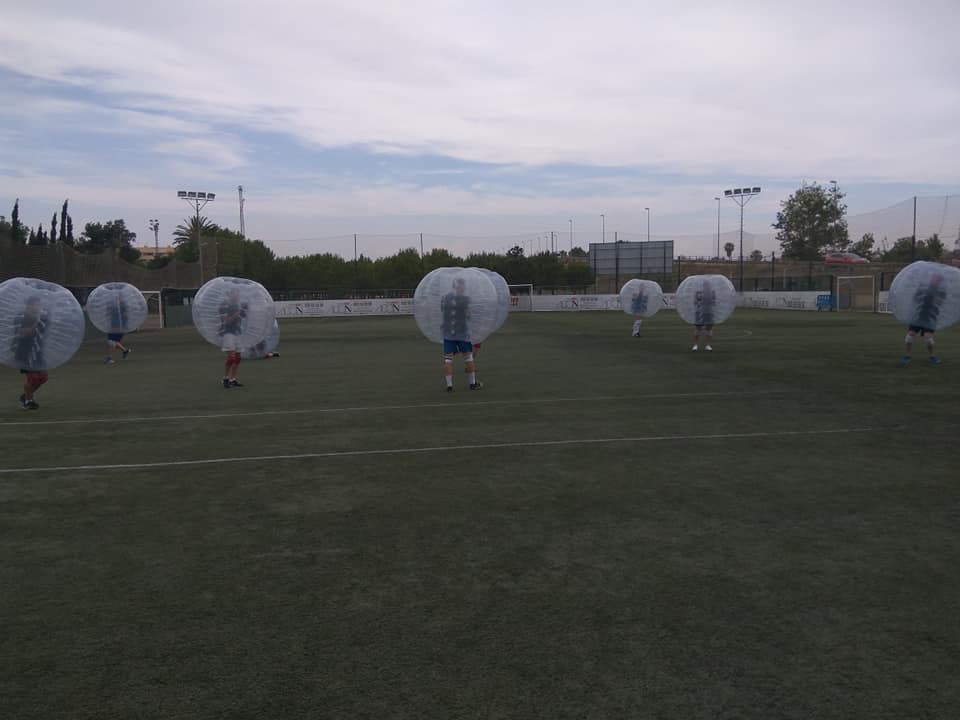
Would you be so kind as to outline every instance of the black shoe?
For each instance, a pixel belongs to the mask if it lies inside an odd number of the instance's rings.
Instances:
[[[479,382],[477,383],[471,384],[469,387],[470,390],[476,390],[480,389],[482,386]]]
[[[31,399],[32,400],[26,400],[23,405],[24,409],[33,410],[38,410],[40,406],[36,401]]]
[[[454,390],[453,386],[447,386],[446,388],[446,392],[448,393],[452,393]]]
[[[126,349],[122,351],[122,359],[126,359],[131,351],[130,349]]]
[[[227,378],[222,379],[222,384],[225,389],[229,389],[232,385],[231,386],[231,381]]]
[[[231,380],[230,381],[230,387],[236,388],[240,387],[244,387],[242,383],[240,383],[237,379],[233,379]]]

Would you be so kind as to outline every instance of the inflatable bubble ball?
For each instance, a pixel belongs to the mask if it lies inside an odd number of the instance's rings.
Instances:
[[[264,358],[269,354],[275,352],[279,344],[280,338],[279,324],[274,319],[273,326],[265,339],[262,340],[255,345],[245,349],[241,352],[241,357],[246,360],[255,360]]]
[[[266,289],[258,283],[249,279],[230,277],[217,277],[203,285],[194,298],[192,306],[192,315],[195,326],[204,339],[226,351],[242,352],[245,348],[252,348],[267,337],[272,328],[275,317],[274,301]]]
[[[486,275],[493,283],[496,290],[499,306],[495,329],[499,329],[505,322],[509,314],[511,297],[508,283],[499,273],[483,268],[477,268]]]
[[[0,363],[18,369],[39,371],[53,369],[67,362],[75,353],[83,341],[85,333],[85,322],[82,308],[72,293],[60,285],[33,278],[13,278],[0,284]]]
[[[636,279],[631,279],[624,284],[619,293],[621,305],[624,312],[632,316],[637,316],[648,318],[656,314],[663,305],[663,293],[660,285],[655,281]]]
[[[138,289],[131,284],[120,282],[101,284],[91,292],[87,300],[86,307],[87,314],[94,326],[103,333],[124,334],[137,330],[146,320],[148,311],[146,300]]]
[[[414,314],[417,325],[428,340],[439,343],[446,339],[473,342],[482,342],[495,330],[500,311],[500,303],[495,285],[486,274],[475,268],[448,267],[435,269],[426,275],[418,285],[414,295]]]
[[[912,327],[933,331],[944,329],[960,320],[960,269],[930,261],[917,261],[909,265],[898,273],[890,286],[889,297],[890,308],[899,321]]]
[[[675,302],[677,311],[683,320],[692,325],[718,325],[727,320],[736,308],[738,297],[734,286],[728,278],[722,275],[696,275],[685,278],[677,289]]]

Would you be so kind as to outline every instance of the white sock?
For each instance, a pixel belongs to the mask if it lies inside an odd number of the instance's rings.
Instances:
[[[453,379],[452,375],[445,375],[446,386],[449,387],[453,387]]]
[[[633,333],[636,334],[638,333],[641,325],[641,321],[636,319],[633,325]]]
[[[469,380],[470,385],[476,384],[476,372],[472,372],[468,374]]]

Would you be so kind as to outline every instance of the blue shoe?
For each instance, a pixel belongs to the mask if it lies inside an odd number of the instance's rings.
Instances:
[[[940,364],[942,361],[939,357],[935,356],[930,356],[928,361],[932,364],[937,365],[935,364]]]
[[[909,355],[904,355],[902,358],[902,364],[904,365],[908,365],[911,361],[911,356]]]

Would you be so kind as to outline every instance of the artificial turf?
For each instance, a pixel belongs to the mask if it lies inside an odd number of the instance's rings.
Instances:
[[[516,313],[478,355],[484,389],[470,392],[458,366],[456,393],[443,392],[439,349],[421,338],[411,317],[281,321],[281,358],[241,364],[242,389],[221,388],[221,355],[189,328],[133,334],[129,359],[104,367],[100,341],[91,341],[39,392],[40,411],[19,410],[19,376],[8,370],[8,400],[0,421],[0,718],[955,718],[960,704],[960,476],[956,461],[960,375],[960,334],[946,330],[937,340],[942,366],[926,365],[921,346],[911,367],[899,366],[903,331],[890,316],[741,310],[717,331],[714,353],[690,353],[690,330],[667,310],[644,323],[641,338],[630,337],[631,318],[621,313]]]

